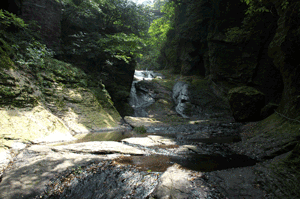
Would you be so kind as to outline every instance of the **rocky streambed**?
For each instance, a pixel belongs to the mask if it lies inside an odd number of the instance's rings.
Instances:
[[[31,198],[70,198],[74,199],[121,198],[209,198],[214,199],[235,198],[239,199],[250,198],[290,198],[276,189],[280,186],[280,181],[275,181],[270,172],[269,166],[287,157],[294,146],[298,138],[296,134],[286,135],[284,139],[279,136],[275,137],[263,132],[258,135],[253,135],[256,122],[248,123],[235,123],[225,102],[215,96],[205,80],[198,80],[188,79],[193,88],[198,88],[201,95],[188,94],[189,92],[180,88],[173,89],[167,85],[171,82],[159,79],[162,81],[149,81],[141,80],[134,83],[135,89],[141,93],[136,99],[140,105],[135,107],[136,115],[143,113],[145,117],[125,117],[121,126],[114,131],[110,131],[106,129],[64,138],[64,142],[44,142],[47,140],[15,146],[11,151],[14,157],[1,177],[0,194],[0,199]],[[150,99],[151,103],[143,103],[144,99]],[[53,140],[62,140],[60,134]],[[271,182],[278,187],[268,187]],[[270,121],[267,127],[274,124]],[[144,98],[141,94],[149,96]],[[143,129],[143,133],[137,129]],[[186,84],[182,84],[184,89]]]
[[[189,124],[173,126],[162,126],[148,127],[146,134],[135,134],[130,131],[117,132],[125,138],[118,141],[86,141],[75,143],[32,145],[25,148],[17,155],[12,165],[5,172],[0,187],[0,195],[2,199],[11,198],[104,198],[225,198],[266,198],[265,194],[255,183],[254,169],[258,161],[245,155],[239,154],[231,149],[232,144],[242,139],[240,129],[241,123],[230,123],[204,122],[200,124]]]

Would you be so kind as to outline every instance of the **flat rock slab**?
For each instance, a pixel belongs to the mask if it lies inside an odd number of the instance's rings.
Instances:
[[[175,143],[174,139],[161,136],[151,135],[147,136],[152,140],[160,144],[167,145],[176,145],[176,141]]]
[[[125,116],[124,118],[126,122],[135,127],[142,126],[148,127],[150,126],[161,125],[165,124],[161,122],[153,119],[152,118],[142,117],[137,117]]]
[[[163,145],[176,145],[176,143],[173,139],[164,137],[162,136],[150,135],[146,137],[136,137],[128,138],[121,140],[127,143],[132,144],[139,145],[147,147]]]
[[[193,172],[188,170],[184,170],[180,168],[178,164],[174,164],[173,166],[168,168],[162,175],[159,180],[159,184],[154,191],[153,194],[155,198],[165,199],[174,198],[178,199],[195,198],[203,199],[208,197],[209,192],[209,188],[205,185],[201,179],[202,173],[198,172]]]
[[[148,147],[150,146],[154,146],[160,144],[147,137],[131,137],[133,138],[128,138],[121,140],[124,142],[131,144],[139,145]]]
[[[122,153],[123,154],[143,155],[147,153],[146,152],[136,148],[119,142],[111,141],[95,141],[91,142],[88,142],[72,144],[53,147],[51,147],[51,149],[57,152],[68,152],[81,153],[102,154]]]
[[[76,168],[80,165],[84,165],[90,162],[115,158],[118,157],[109,157],[112,155],[100,155],[86,154],[64,153],[54,153],[49,146],[34,145],[23,151],[18,155],[17,154],[16,160],[13,165],[4,172],[2,181],[0,184],[0,199],[15,199],[20,198],[24,199],[26,198],[31,199],[38,195],[42,193],[46,186],[55,175],[68,169]]]

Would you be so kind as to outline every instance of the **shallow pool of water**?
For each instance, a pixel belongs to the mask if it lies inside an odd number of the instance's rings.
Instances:
[[[229,155],[225,157],[217,154],[213,155],[204,155],[196,154],[194,155],[188,155],[187,157],[177,156],[154,155],[144,156],[124,156],[117,159],[116,158],[116,162],[123,164],[135,165],[142,170],[147,171],[164,172],[169,167],[176,163],[182,166],[183,168],[196,171],[208,172],[218,170],[241,167],[252,166],[258,162],[246,156],[242,155],[235,154],[233,155]]]

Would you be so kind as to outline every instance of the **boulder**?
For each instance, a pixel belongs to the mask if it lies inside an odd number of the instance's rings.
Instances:
[[[230,90],[229,90],[228,94],[228,98],[229,102],[233,115],[234,119],[241,122],[248,121],[252,121],[259,120],[260,118],[260,112],[263,107],[264,107],[265,103],[265,95],[261,92],[252,87],[246,86],[240,86],[242,87],[237,87]]]
[[[176,83],[173,88],[173,95],[172,95],[174,102],[175,100],[176,108],[176,112],[182,116],[182,117],[187,118],[190,116],[190,111],[187,109],[189,109],[191,105],[189,101],[190,100],[189,97],[188,84],[184,82],[180,82],[180,81]]]
[[[198,181],[195,183],[192,182],[192,179],[196,179],[202,176],[204,174],[200,173],[192,172],[191,171],[182,169],[178,164],[174,164],[173,166],[168,168],[166,172],[165,171],[161,177],[160,177],[158,186],[156,188],[153,193],[154,197],[156,198],[160,198],[164,199],[173,198],[181,199],[188,198],[206,198],[208,195],[209,188],[203,183],[204,182]]]

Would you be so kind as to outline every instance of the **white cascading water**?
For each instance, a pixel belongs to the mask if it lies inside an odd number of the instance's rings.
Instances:
[[[134,115],[132,116],[139,117],[147,117],[148,115],[146,110],[145,109],[149,106],[155,102],[154,98],[148,93],[144,91],[139,89],[137,91],[136,85],[138,82],[144,80],[149,81],[156,77],[158,75],[151,71],[136,70],[134,76],[135,79],[138,79],[135,81],[133,81],[131,89],[129,104],[132,106],[135,111]]]

